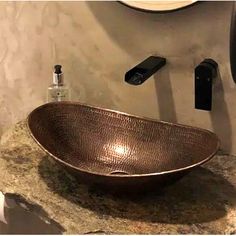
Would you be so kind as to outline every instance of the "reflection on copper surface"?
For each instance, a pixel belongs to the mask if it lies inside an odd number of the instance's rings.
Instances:
[[[118,142],[110,143],[109,143],[105,145],[104,146],[104,150],[105,150],[107,155],[115,156],[118,157],[122,157],[127,156],[130,152],[131,150],[130,149],[127,145],[123,144],[119,141]]]
[[[125,147],[120,145],[115,145],[114,147],[114,151],[118,154],[123,155],[127,154],[127,151]]]

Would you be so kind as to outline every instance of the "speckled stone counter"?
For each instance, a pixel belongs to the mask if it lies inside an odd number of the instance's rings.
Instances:
[[[60,167],[53,163],[31,138],[26,127],[26,122],[22,121],[16,125],[2,136],[1,141],[0,172],[0,192],[18,194],[31,203],[40,207],[47,215],[51,219],[55,221],[60,225],[62,233],[69,233],[87,234],[91,233],[118,234],[196,234],[232,234],[236,232],[236,157],[223,155],[219,155],[212,159],[208,164],[196,169],[177,183],[161,191],[147,194],[139,197],[125,198],[116,197],[108,195],[78,183],[74,178],[63,171]]]

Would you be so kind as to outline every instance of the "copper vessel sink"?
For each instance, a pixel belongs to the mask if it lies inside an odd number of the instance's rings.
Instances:
[[[217,136],[213,133],[209,131],[197,128],[176,124],[167,123],[134,116],[119,112],[72,102],[60,102],[56,103],[49,103],[41,106],[32,111],[28,117],[28,125],[31,135],[44,151],[71,173],[78,177],[80,181],[92,184],[97,184],[104,188],[115,191],[132,191],[130,192],[145,190],[152,188],[156,189],[168,184],[172,183],[177,180],[193,168],[202,164],[211,159],[217,151],[219,147],[219,142]]]

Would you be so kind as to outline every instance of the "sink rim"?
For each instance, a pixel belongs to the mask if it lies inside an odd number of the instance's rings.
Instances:
[[[185,125],[177,123],[173,123],[154,119],[142,116],[133,115],[128,113],[123,112],[91,105],[84,103],[72,101],[62,101],[60,102],[52,102],[46,103],[32,110],[28,115],[26,120],[28,130],[30,135],[33,139],[39,146],[39,147],[51,157],[55,160],[59,162],[59,163],[71,168],[76,171],[79,171],[87,174],[91,174],[104,177],[115,178],[132,178],[143,177],[160,176],[160,175],[176,173],[183,171],[189,170],[193,168],[201,165],[207,162],[212,159],[219,149],[220,147],[220,141],[217,135],[211,131],[201,128],[188,125]],[[54,155],[44,148],[42,144],[38,141],[31,131],[29,124],[29,122],[33,113],[34,112],[48,106],[53,105],[53,104],[60,105],[58,104],[80,105],[85,106],[94,109],[98,110],[102,110],[115,113],[134,118],[139,119],[146,121],[156,122],[178,127],[189,128],[210,134],[210,135],[215,136],[216,140],[217,140],[217,144],[214,152],[213,152],[206,158],[201,161],[191,165],[184,167],[172,170],[157,172],[141,174],[127,174],[129,175],[118,174],[114,175],[110,174],[102,174],[98,172],[91,171],[87,171],[84,169],[79,168],[68,163],[62,160]]]

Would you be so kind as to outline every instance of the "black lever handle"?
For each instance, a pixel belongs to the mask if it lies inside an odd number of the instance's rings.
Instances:
[[[211,59],[206,59],[200,63],[195,69],[195,108],[198,109],[210,111],[212,107],[212,89],[213,79],[216,77],[217,73],[218,64],[213,60]]]

